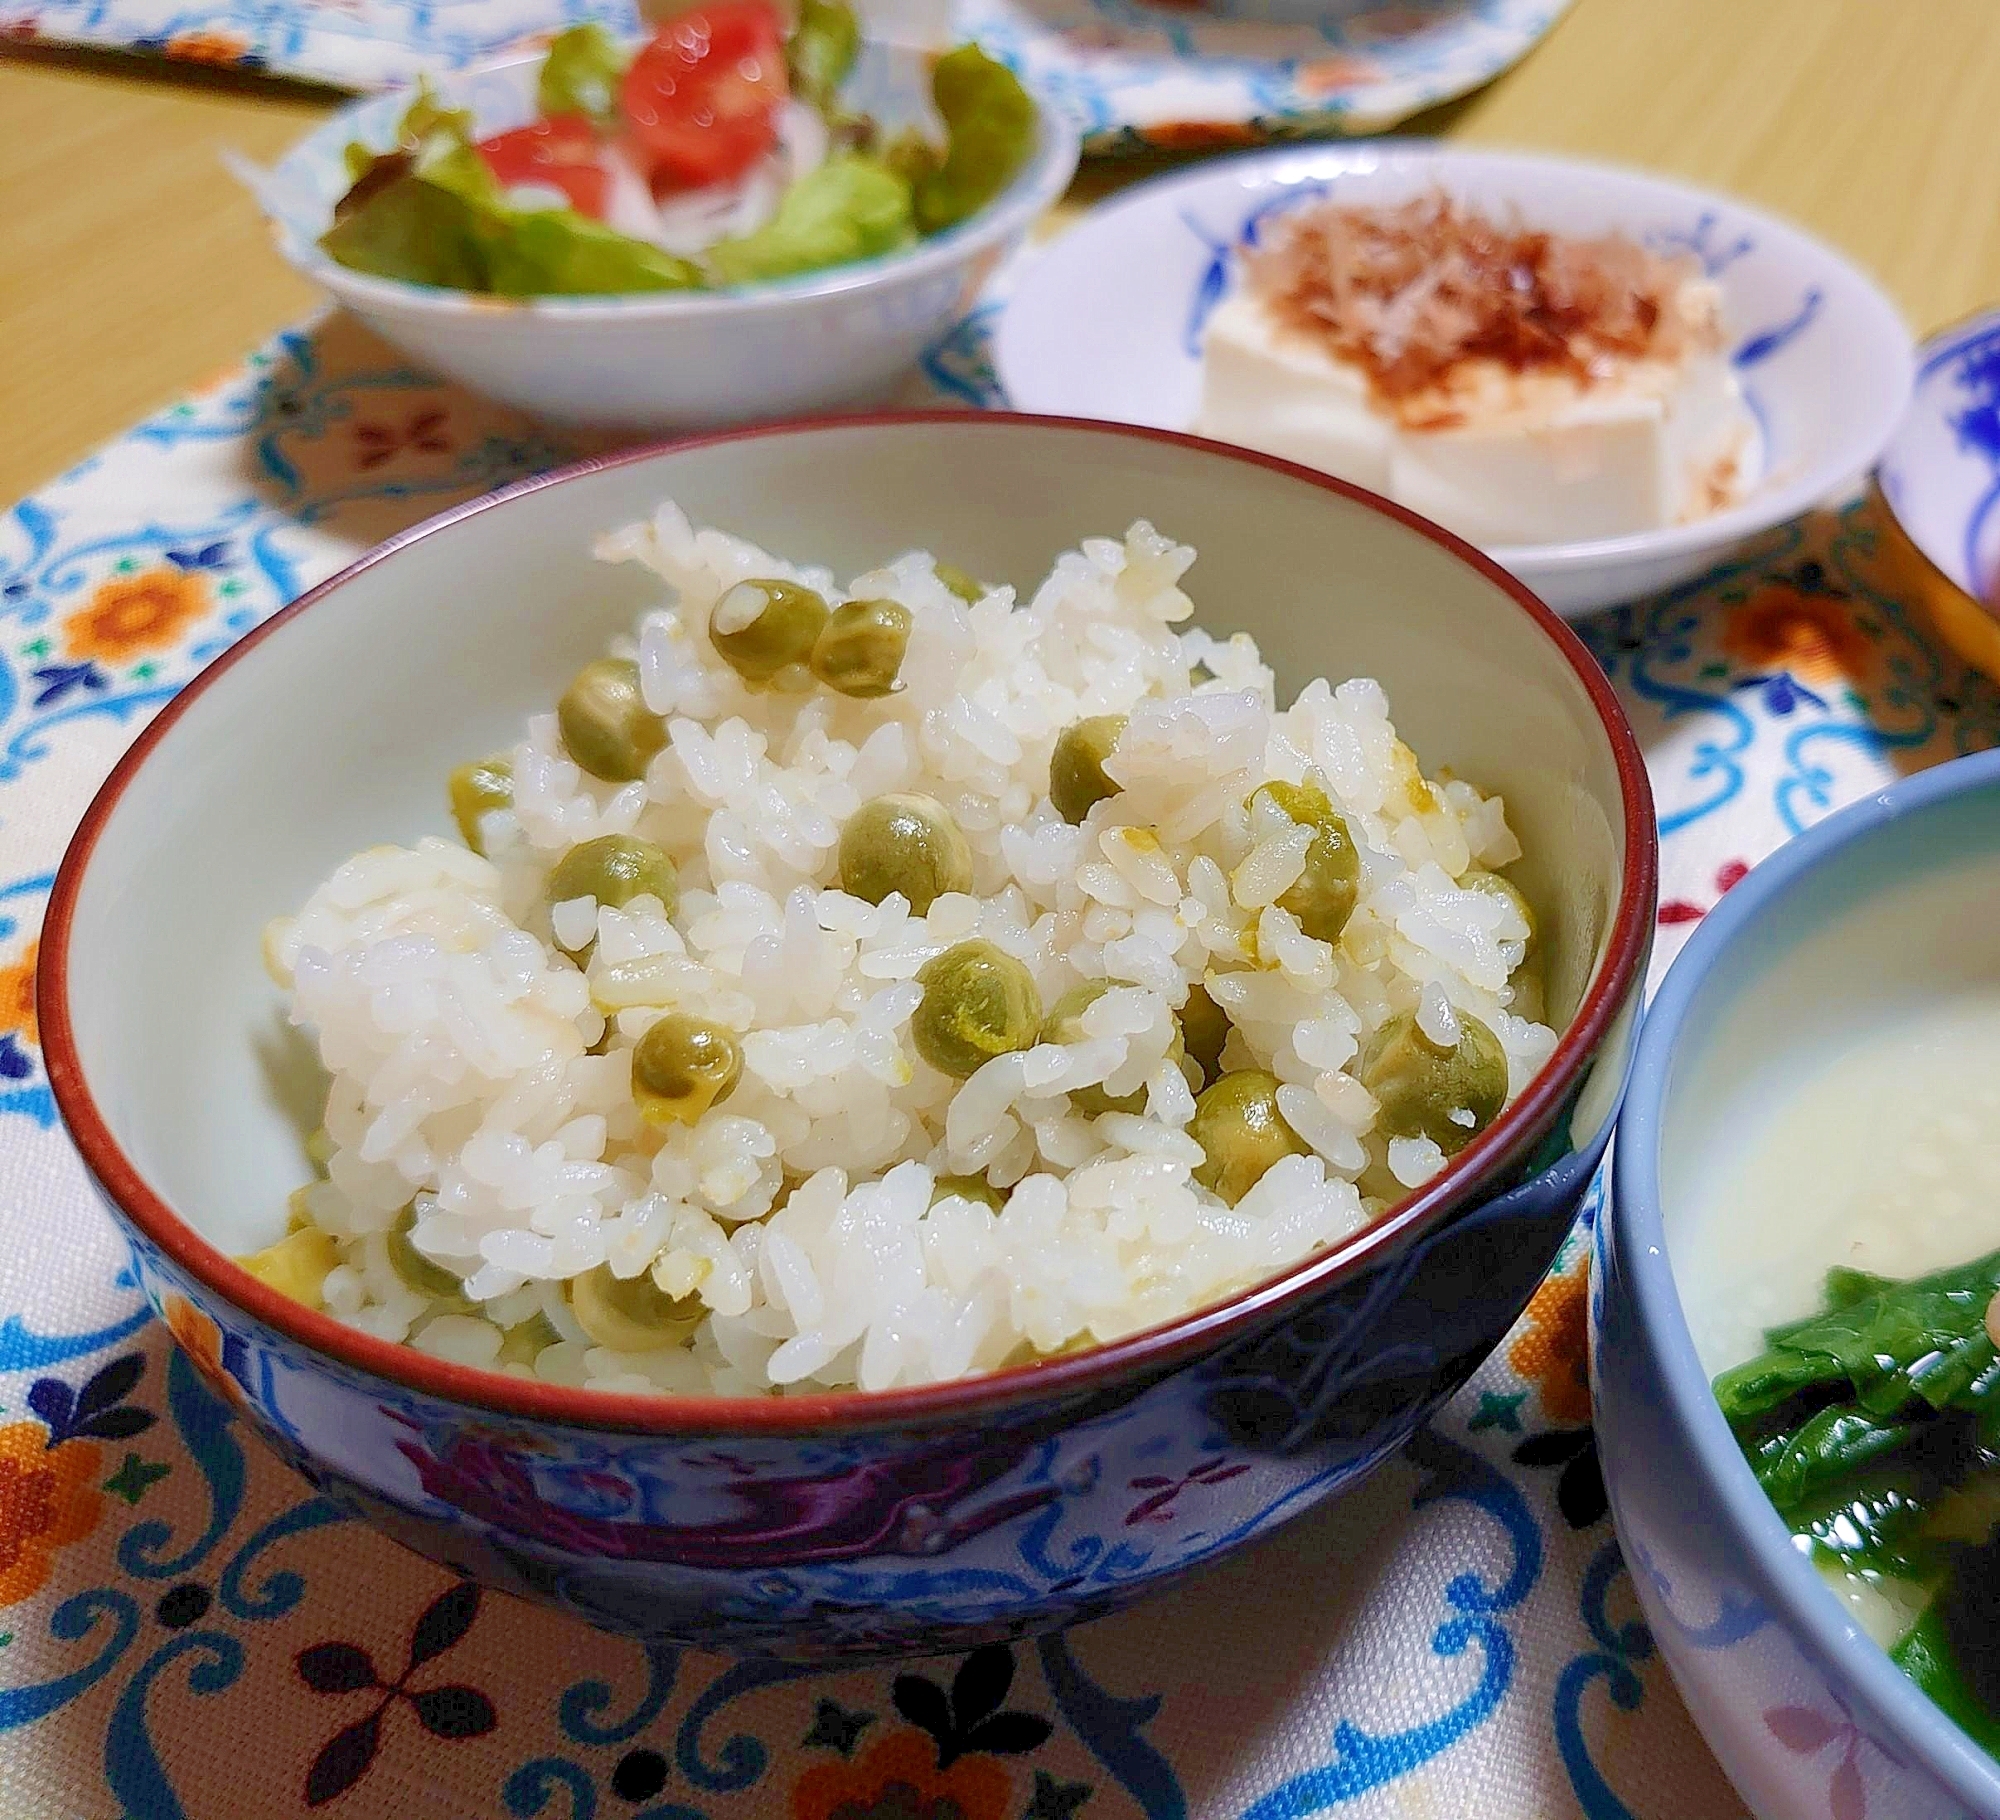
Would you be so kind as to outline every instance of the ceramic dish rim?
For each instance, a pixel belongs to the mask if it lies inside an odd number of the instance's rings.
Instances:
[[[1918,1759],[1979,1812],[2000,1813],[2000,1766],[1934,1704],[1850,1618],[1801,1552],[1735,1443],[1698,1357],[1669,1253],[1659,1172],[1662,1115],[1690,1008],[1739,938],[1776,914],[1792,891],[1894,821],[1962,795],[2000,791],[2000,748],[1962,757],[1902,779],[1836,811],[1762,861],[1709,912],[1667,972],[1643,1019],[1614,1149],[1611,1209],[1619,1262],[1672,1412],[1712,1491],[1721,1497],[1734,1532],[1748,1540],[1760,1576],[1776,1590],[1781,1621],[1815,1653],[1834,1682],[1859,1689],[1888,1729],[1911,1742]]]
[[[1037,139],[1028,159],[1000,194],[959,223],[914,245],[866,259],[785,278],[697,290],[513,297],[391,279],[345,267],[264,210],[277,251],[296,272],[347,302],[406,313],[502,318],[545,317],[571,322],[700,320],[748,309],[768,309],[857,292],[888,279],[920,279],[962,263],[1008,235],[1025,231],[1066,191],[1081,157],[1081,140],[1073,125],[1032,82],[1018,77],[1036,109]],[[402,93],[359,96],[291,143],[270,171],[275,176],[314,140],[337,133],[343,121]],[[547,52],[536,48],[437,73],[435,79],[449,100],[448,85],[538,64]],[[913,47],[877,41],[872,47],[892,56],[922,57]]]
[[[1984,335],[2000,335],[2000,303],[1975,309],[1939,328],[1916,345],[1912,400],[1877,460],[1874,491],[1881,497],[1882,506],[1916,559],[1921,563],[1933,581],[1988,618],[2000,623],[2000,603],[1989,603],[1945,566],[1911,527],[1879,479],[1916,415],[1916,396],[1938,365],[1960,353],[1964,345]]]
[[[36,980],[46,1072],[62,1118],[91,1175],[143,1237],[209,1291],[306,1350],[419,1394],[573,1428],[659,1434],[807,1434],[954,1421],[1021,1400],[1091,1393],[1218,1349],[1322,1294],[1379,1254],[1445,1222],[1490,1175],[1513,1162],[1602,1049],[1637,991],[1650,944],[1657,891],[1657,843],[1649,779],[1636,738],[1607,678],[1578,637],[1522,583],[1476,549],[1406,509],[1313,470],[1226,445],[1144,427],[1022,414],[933,411],[803,419],[656,443],[576,462],[457,505],[385,541],[271,616],[194,676],[133,741],[91,801],[61,862],[45,912]],[[762,1398],[623,1393],[556,1385],[448,1362],[370,1335],[281,1295],[237,1264],[173,1210],[123,1151],[82,1072],[72,1021],[67,973],[74,910],[93,852],[127,787],[182,715],[268,638],[404,548],[526,496],[613,469],[729,444],[883,428],[917,430],[945,425],[970,434],[1096,436],[1156,443],[1267,471],[1360,506],[1446,551],[1508,597],[1544,634],[1582,686],[1610,752],[1625,824],[1618,893],[1601,937],[1601,959],[1555,1049],[1510,1108],[1439,1173],[1383,1219],[1222,1301],[1077,1354],[926,1386]]]
[[[1346,165],[1351,173],[1442,163],[1526,166],[1550,175],[1587,172],[1725,211],[1743,225],[1809,246],[1892,335],[1901,371],[1896,404],[1879,426],[1841,451],[1815,450],[1809,467],[1774,487],[1760,482],[1740,504],[1698,520],[1610,538],[1478,547],[1524,578],[1697,554],[1737,542],[1799,515],[1872,468],[1907,412],[1915,379],[1915,347],[1907,321],[1881,284],[1847,255],[1807,229],[1746,201],[1666,175],[1611,160],[1573,158],[1521,148],[1466,146],[1436,138],[1368,136],[1341,143],[1263,147],[1136,182],[1051,243],[1055,245],[1182,186],[1289,162]],[[1004,392],[1007,309],[1004,303],[994,341],[995,366]]]

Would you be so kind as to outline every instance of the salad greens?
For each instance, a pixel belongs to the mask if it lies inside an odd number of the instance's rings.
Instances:
[[[969,43],[937,59],[932,97],[946,130],[941,144],[912,127],[884,140],[873,121],[844,111],[839,92],[861,48],[858,22],[846,0],[803,0],[776,89],[820,111],[828,126],[829,156],[793,181],[763,225],[683,258],[606,222],[608,171],[630,140],[628,71],[635,55],[596,23],[570,27],[553,40],[537,80],[538,122],[481,142],[469,111],[446,107],[425,83],[404,114],[391,149],[346,148],[351,184],[319,244],[337,262],[357,271],[423,285],[511,297],[687,290],[784,278],[881,256],[961,223],[1004,190],[1032,152],[1036,107],[1011,72]],[[574,206],[520,206],[510,199],[509,184],[559,189]]]
[[[368,189],[358,204],[340,210],[320,245],[339,263],[367,274],[448,288],[516,297],[692,289],[703,282],[697,267],[646,242],[623,235],[572,209],[517,209],[508,204],[495,176],[462,134],[448,150],[439,150],[433,133],[431,148],[418,160],[401,153],[402,167],[382,172],[383,159],[357,181],[356,190]]]
[[[924,234],[937,233],[970,216],[998,195],[1027,156],[1036,128],[1033,102],[1005,67],[970,43],[942,56],[933,71],[933,100],[949,131],[941,165],[916,181],[914,202],[917,225]]]
[[[802,0],[797,24],[786,46],[786,58],[793,94],[825,113],[837,109],[839,91],[853,67],[860,49],[859,23],[853,11],[841,0]]]
[[[537,104],[544,117],[576,113],[604,126],[616,120],[618,109],[620,80],[630,58],[604,26],[588,22],[567,28],[552,41],[538,79]]]
[[[2000,1758],[2000,1355],[1986,1329],[1986,1311],[2000,1289],[2000,1251],[1969,1263],[1903,1282],[1843,1268],[1828,1272],[1821,1312],[1767,1332],[1765,1352],[1715,1379],[1714,1393],[1759,1481],[1800,1543],[1822,1567],[1858,1577],[1884,1593],[1884,1610],[1908,1612],[1900,1637],[1884,1639],[1897,1665],[1984,1748]]]
[[[885,254],[914,240],[910,186],[879,161],[854,153],[833,157],[791,186],[772,219],[750,235],[714,246],[708,255],[711,267],[723,282],[732,284],[785,277]]]

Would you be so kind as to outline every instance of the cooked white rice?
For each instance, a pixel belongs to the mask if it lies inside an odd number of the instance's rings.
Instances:
[[[639,784],[600,784],[564,756],[553,714],[533,717],[512,754],[514,803],[483,820],[488,859],[439,838],[359,853],[266,938],[268,961],[331,1074],[319,1179],[294,1198],[295,1223],[325,1234],[339,1262],[301,1292],[360,1329],[449,1358],[602,1389],[738,1394],[929,1383],[1117,1337],[1220,1299],[1357,1230],[1444,1162],[1433,1142],[1374,1134],[1375,1102],[1350,1069],[1370,1032],[1399,1012],[1446,1041],[1461,1010],[1498,1034],[1516,1094],[1551,1052],[1517,909],[1454,881],[1519,857],[1500,802],[1458,779],[1425,784],[1375,682],[1312,683],[1282,711],[1252,640],[1177,629],[1193,610],[1179,584],[1194,555],[1143,524],[1064,556],[1025,608],[1000,588],[968,608],[916,553],[841,587],[666,507],[600,544],[602,558],[645,564],[667,585],[618,654],[634,657],[669,740]],[[898,600],[914,620],[898,692],[878,700],[747,688],[707,639],[709,610],[735,581],[800,580],[829,597]],[[919,1060],[909,1032],[925,960],[977,934],[1027,963],[1046,1006],[1084,980],[1116,983],[1085,1015],[1086,1041],[1001,1055],[961,1083]],[[1202,982],[1235,1025],[1223,1061],[1279,1076],[1283,1115],[1312,1152],[1281,1159],[1233,1209],[1192,1181],[1194,1092],[1170,1057],[1177,1007]],[[875,907],[835,888],[837,835],[861,801],[888,791],[923,791],[950,806],[974,851],[975,893],[941,896],[921,919],[895,896]],[[1312,775],[1346,817],[1364,858],[1360,900],[1337,945],[1311,940],[1275,901],[1298,876],[1304,842],[1245,813],[1256,784]],[[739,1033],[741,1084],[693,1126],[651,1127],[632,1102],[630,1050],[667,1006]],[[661,845],[680,869],[680,907],[546,905],[548,871],[575,842],[632,832]],[[564,1284],[601,1265],[698,1301],[705,1316],[687,1341],[629,1354],[594,1346],[569,1307]],[[1047,800],[1051,747],[1068,722],[1113,711],[1131,718],[1108,768],[1123,788],[1071,827]],[[410,1243],[465,1284],[461,1299],[419,1294],[392,1265],[387,1235],[413,1203]],[[998,1215],[967,1197],[932,1201],[934,1176],[977,1172],[1008,1194]],[[1068,1089],[1145,1090],[1145,1113],[1073,1114]],[[551,941],[579,948],[595,930],[584,971]]]

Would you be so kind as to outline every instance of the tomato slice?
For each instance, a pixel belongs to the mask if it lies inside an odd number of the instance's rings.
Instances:
[[[582,115],[559,115],[503,132],[477,143],[476,149],[502,185],[535,184],[558,188],[578,212],[602,220],[606,207],[610,178],[602,162],[603,147],[595,126]]]
[[[776,140],[776,115],[787,94],[783,31],[778,11],[766,0],[710,0],[670,19],[635,57],[622,82],[621,104],[628,122],[631,149],[657,195],[674,189],[703,187],[739,178],[772,148]]]

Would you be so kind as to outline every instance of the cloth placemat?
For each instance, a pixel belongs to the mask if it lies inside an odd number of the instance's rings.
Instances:
[[[1210,148],[1306,134],[1376,132],[1485,83],[1520,59],[1549,31],[1571,0],[1385,0],[1288,20],[1251,0],[934,0],[856,0],[871,36],[930,44],[942,33],[974,37],[1039,87],[1074,122],[1090,152]],[[269,73],[363,91],[411,79],[420,69],[461,66],[533,45],[579,19],[598,18],[622,33],[638,29],[635,0],[167,0],[0,0],[0,39],[79,44]]]
[[[282,337],[213,387],[147,421],[12,511],[0,528],[0,1811],[23,1820],[272,1820],[281,1815],[818,1820],[1292,1820],[1303,1815],[1738,1820],[1743,1812],[1694,1734],[1642,1623],[1605,1513],[1583,1368],[1585,1244],[1574,1237],[1518,1329],[1408,1453],[1350,1497],[1136,1610],[1051,1639],[931,1663],[831,1674],[638,1647],[456,1581],[311,1496],[208,1392],[137,1298],[120,1243],[56,1122],[38,1051],[31,983],[36,931],[54,866],[93,789],[150,713],[234,637],[374,541],[456,501],[581,449],[429,379],[341,318]],[[1895,775],[2000,741],[2000,694],[1941,652],[1886,578],[1867,506],[1787,525],[1695,587],[1585,624],[1647,747],[1665,835],[1657,971],[1717,897],[1790,834]],[[989,309],[939,342],[912,394],[990,406]],[[952,1713],[1001,1706],[1018,1714],[999,1748],[956,1753]],[[1199,1484],[1134,1483],[1130,1543],[1143,1548],[1148,1518]]]

